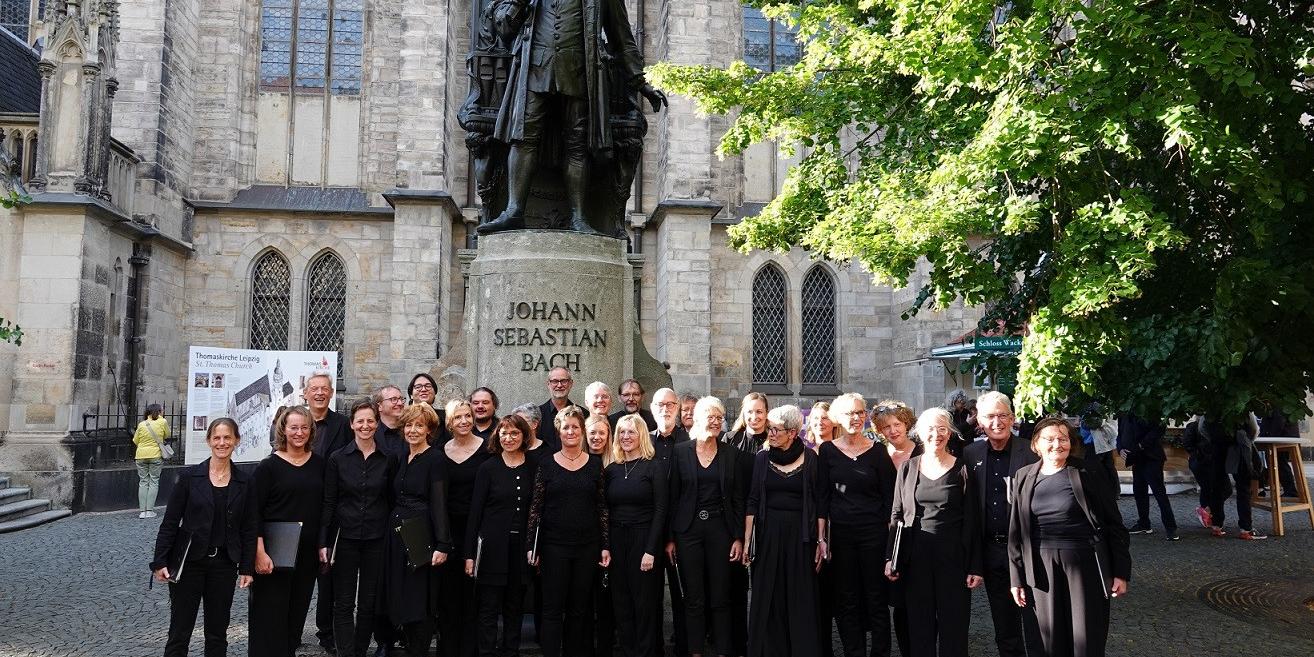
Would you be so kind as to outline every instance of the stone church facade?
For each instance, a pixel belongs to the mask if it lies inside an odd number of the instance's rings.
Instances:
[[[478,213],[467,148],[455,114],[467,91],[466,63],[475,0],[135,0],[1,0],[5,63],[29,71],[2,91],[30,101],[0,108],[6,166],[32,197],[31,203],[0,212],[0,315],[23,327],[23,346],[0,345],[0,470],[42,468],[38,456],[82,426],[83,415],[183,397],[187,346],[341,350],[340,390],[349,397],[427,370],[456,388],[478,385],[462,379],[464,267],[472,259]],[[735,400],[753,389],[769,393],[774,401],[806,403],[844,391],[901,398],[918,408],[941,403],[946,389],[972,385],[929,351],[974,329],[979,310],[957,307],[901,321],[917,290],[879,287],[857,266],[812,261],[806,252],[740,254],[727,246],[727,228],[760,209],[777,191],[789,161],[771,145],[758,145],[743,156],[722,159],[714,151],[728,119],[701,116],[687,98],[673,97],[668,111],[654,116],[630,206],[628,232],[640,334],[649,353],[666,364],[678,390]],[[798,52],[789,32],[734,0],[626,0],[646,60],[722,66],[740,58],[765,68],[787,64]]]

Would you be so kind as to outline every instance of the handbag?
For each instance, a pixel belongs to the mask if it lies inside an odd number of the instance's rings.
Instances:
[[[175,451],[173,447],[160,439],[157,433],[148,421],[144,421],[143,423],[154,441],[155,441],[163,459],[171,459],[175,455]]]

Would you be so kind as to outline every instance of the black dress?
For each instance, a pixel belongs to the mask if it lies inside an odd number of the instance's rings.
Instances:
[[[254,474],[258,523],[271,522],[301,522],[302,526],[295,568],[255,576],[251,588],[249,612],[249,654],[254,656],[291,657],[301,639],[319,566],[316,550],[319,539],[326,461],[321,455],[313,453],[303,465],[297,467],[276,454],[270,455],[257,466]]]
[[[666,509],[668,497],[668,469],[666,463],[652,459],[637,459],[633,461],[613,463],[605,469],[604,474],[609,510],[612,559],[610,568],[611,600],[615,612],[614,617],[622,655],[626,657],[651,657],[655,655],[661,630],[657,613],[661,603],[661,560],[663,555]],[[645,553],[653,557],[653,567],[647,571],[640,569]]]
[[[754,524],[751,607],[749,611],[748,657],[793,657],[815,655],[819,646],[817,617],[818,591],[814,565],[817,543],[816,525],[820,510],[817,503],[817,456],[809,450],[804,450],[804,463],[787,473],[769,460],[767,451],[760,451],[755,458],[753,483],[746,507],[747,512],[755,515]]]
[[[405,456],[400,462],[393,483],[394,508],[390,519],[385,552],[385,585],[388,614],[391,622],[407,627],[408,647],[414,654],[427,656],[431,631],[431,619],[437,614],[440,597],[435,569],[426,563],[412,567],[408,562],[404,544],[396,530],[405,519],[425,518],[428,523],[432,547],[436,551],[451,554],[453,546],[446,505],[446,460],[440,448],[431,447],[413,457]]]
[[[463,551],[477,472],[491,456],[481,441],[480,447],[458,464],[445,453],[446,444],[442,449],[448,485],[447,505],[451,534],[458,542],[454,551],[439,569],[440,588],[443,592],[439,617],[439,628],[446,657],[472,657],[477,653],[475,581],[464,574],[464,560],[474,554]]]

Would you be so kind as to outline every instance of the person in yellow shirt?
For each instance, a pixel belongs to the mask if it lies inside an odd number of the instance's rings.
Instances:
[[[133,439],[136,449],[134,456],[139,476],[139,518],[144,519],[153,518],[157,515],[153,508],[158,492],[163,460],[162,447],[169,437],[168,421],[161,417],[162,410],[160,404],[151,404],[146,407],[145,419],[138,424]]]

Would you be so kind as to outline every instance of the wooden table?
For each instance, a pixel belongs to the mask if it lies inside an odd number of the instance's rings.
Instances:
[[[1271,512],[1274,532],[1278,536],[1284,536],[1283,514],[1292,512],[1305,511],[1309,514],[1312,526],[1314,523],[1314,504],[1312,504],[1308,482],[1304,473],[1300,448],[1314,445],[1312,441],[1294,437],[1260,437],[1255,440],[1256,447],[1264,452],[1268,467],[1268,487],[1269,495],[1266,499],[1252,496],[1252,508],[1260,508]],[[1296,484],[1296,501],[1289,503],[1282,499],[1279,479],[1280,453],[1288,453]]]

